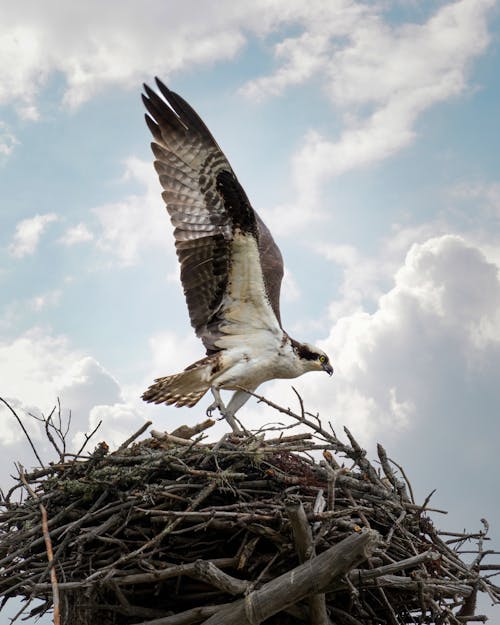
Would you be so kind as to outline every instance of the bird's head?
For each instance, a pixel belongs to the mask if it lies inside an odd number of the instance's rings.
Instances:
[[[331,376],[334,371],[327,354],[319,348],[307,343],[300,343],[292,341],[293,348],[304,366],[304,370],[307,371],[322,370],[326,372]]]

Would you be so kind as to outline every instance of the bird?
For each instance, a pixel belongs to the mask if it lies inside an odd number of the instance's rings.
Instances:
[[[175,246],[180,266],[180,277],[192,326],[205,347],[206,355],[179,373],[157,378],[142,396],[144,402],[192,407],[211,389],[214,400],[207,410],[208,417],[217,409],[236,433],[241,433],[235,414],[262,383],[274,379],[291,379],[310,371],[323,371],[331,376],[334,371],[327,354],[311,344],[295,340],[283,329],[280,312],[280,291],[284,271],[282,255],[269,230],[251,204],[226,157],[201,118],[184,99],[156,78],[157,91],[145,84],[142,99],[146,109],[145,119],[153,138],[151,145],[155,159],[154,164],[162,189],[162,194],[174,231]],[[221,390],[234,391],[226,406],[222,400]]]

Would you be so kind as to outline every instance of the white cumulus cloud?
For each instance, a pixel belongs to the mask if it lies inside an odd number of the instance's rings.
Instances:
[[[150,162],[131,157],[125,163],[124,179],[137,181],[144,189],[144,193],[130,195],[120,202],[109,203],[92,209],[98,218],[101,229],[97,237],[97,245],[112,256],[119,263],[123,265],[132,265],[138,262],[142,255],[152,246],[159,246],[172,250],[174,246],[166,246],[166,238],[171,235],[171,228],[164,204],[161,198],[161,191],[156,173]]]
[[[36,250],[41,237],[49,224],[59,219],[53,212],[41,215],[38,214],[33,217],[24,219],[18,223],[11,243],[8,248],[11,255],[17,258],[21,258],[25,256],[34,254]]]
[[[102,440],[107,435],[111,444],[126,438],[145,421],[136,406],[128,402],[119,383],[96,359],[73,348],[65,337],[53,335],[39,328],[35,328],[14,339],[0,341],[0,396],[7,400],[23,420],[36,446],[44,456],[53,459],[54,453],[38,423],[26,414],[30,412],[37,415],[49,413],[60,398],[64,419],[71,410],[72,424],[68,445],[80,443],[84,432],[90,432],[95,425],[96,414],[103,418],[103,432],[96,440]],[[7,475],[6,468],[15,460],[36,462],[25,442],[23,433],[10,411],[4,406],[0,406],[0,422],[2,429],[2,438],[0,442],[2,475]]]
[[[477,245],[458,235],[442,235],[411,246],[402,265],[395,273],[393,286],[379,298],[376,310],[370,314],[361,308],[336,320],[328,337],[321,345],[331,356],[335,369],[334,379],[309,375],[307,380],[300,378],[296,383],[303,393],[307,406],[323,416],[352,425],[363,434],[365,445],[383,432],[389,441],[408,429],[424,431],[432,426],[436,411],[445,409],[444,421],[449,424],[457,410],[461,420],[476,419],[471,404],[475,393],[477,405],[483,404],[484,380],[489,380],[488,393],[499,401],[498,386],[494,380],[500,364],[500,280],[499,267],[489,261]],[[493,411],[493,398],[488,409]]]

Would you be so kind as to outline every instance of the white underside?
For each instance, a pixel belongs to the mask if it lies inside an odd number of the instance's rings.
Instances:
[[[227,349],[222,356],[222,372],[212,380],[212,386],[227,389],[243,388],[253,390],[266,381],[277,378],[293,378],[303,374],[308,370],[303,368],[303,362],[298,359],[291,347],[288,339],[282,348],[279,342],[271,340],[262,333],[261,337],[264,341],[259,341],[256,335],[251,343]]]
[[[291,345],[289,338],[280,327],[266,294],[260,263],[259,253],[256,240],[252,235],[235,232],[232,259],[232,265],[235,269],[230,273],[227,293],[223,306],[223,314],[225,322],[221,329],[224,335],[215,342],[221,350],[221,373],[212,379],[211,386],[226,389],[246,388],[252,390],[264,382],[276,378],[291,378],[296,377],[316,367],[298,358]]]

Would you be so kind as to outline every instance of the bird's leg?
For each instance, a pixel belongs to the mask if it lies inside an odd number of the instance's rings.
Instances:
[[[222,400],[219,389],[215,387],[211,387],[211,390],[214,397],[214,401],[208,408],[206,412],[207,416],[211,416],[212,412],[217,408],[221,414],[227,421],[231,427],[234,433],[240,434],[241,430],[238,425],[234,418],[234,414],[237,410],[228,411]],[[231,400],[229,405],[231,405],[235,395],[240,391],[236,391]]]
[[[250,393],[243,390],[236,390],[233,394],[226,408],[225,412],[226,418],[228,413],[233,417],[238,410],[246,403],[251,396]]]
[[[235,417],[235,413],[242,407],[251,396],[250,393],[243,390],[236,390],[233,394],[224,412],[224,416],[231,426],[233,430],[233,432],[241,434],[241,430],[238,426],[238,423]],[[247,432],[246,431],[243,425],[243,432]]]

